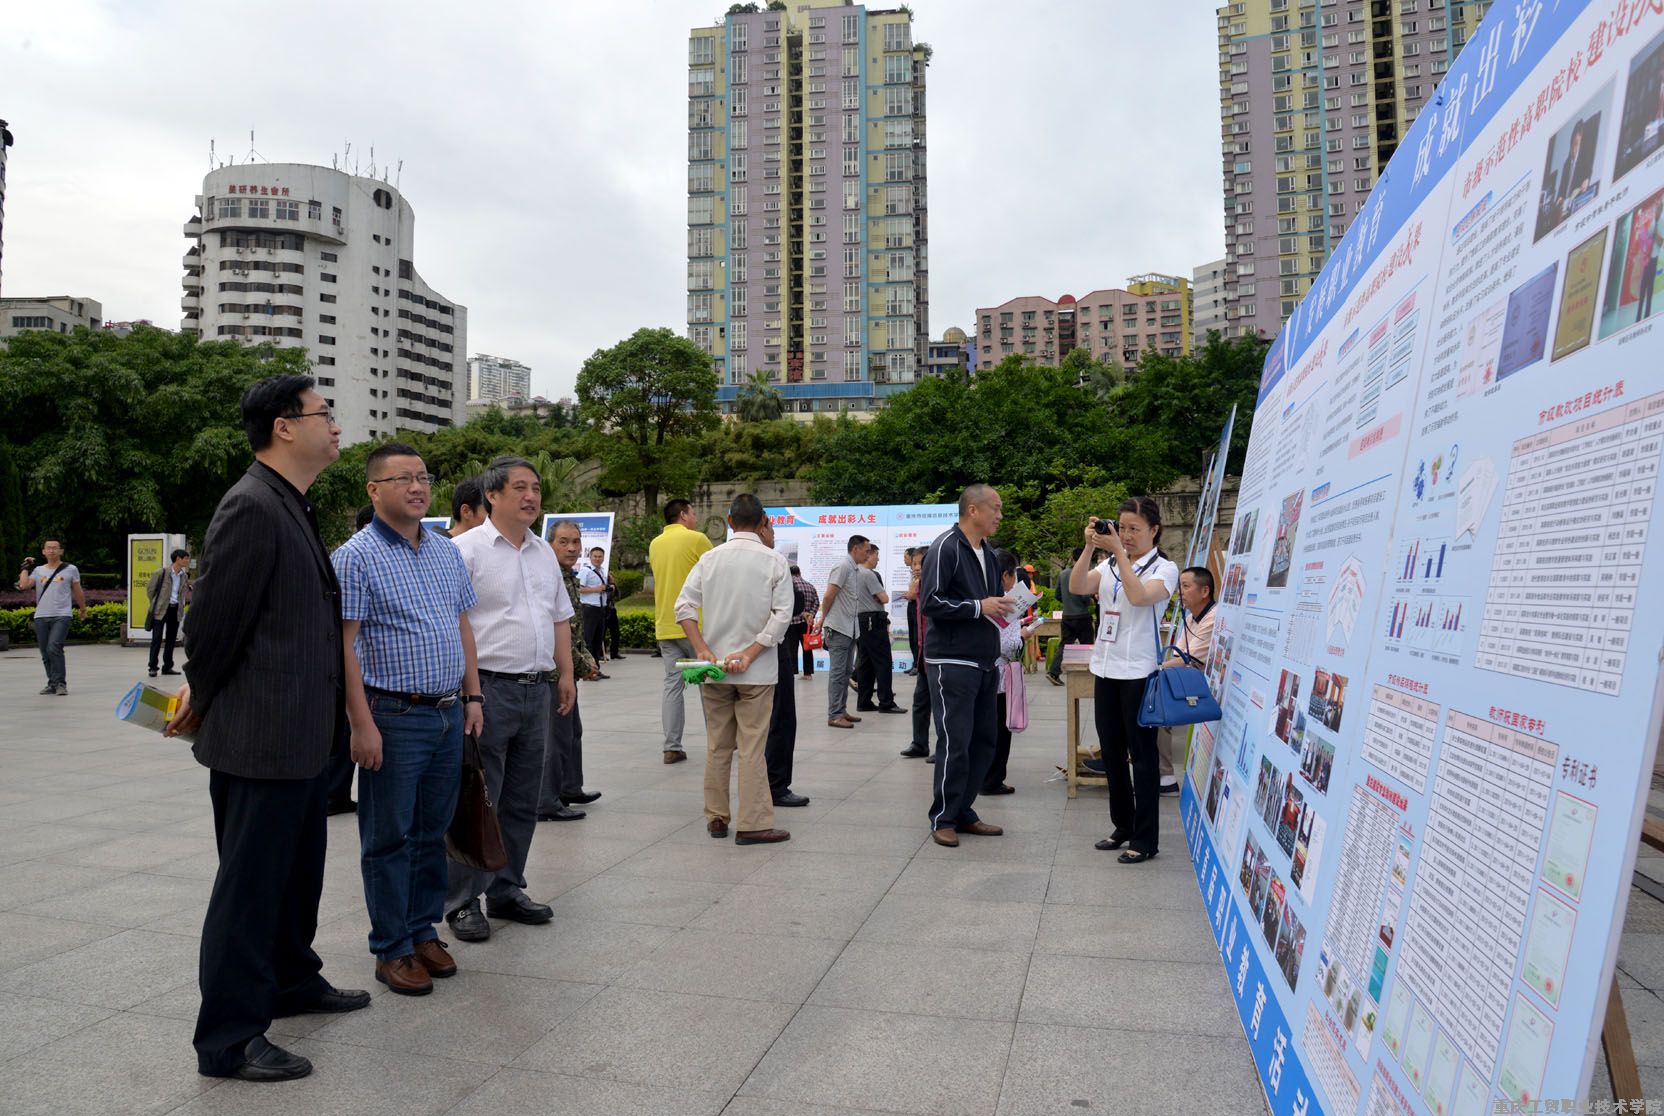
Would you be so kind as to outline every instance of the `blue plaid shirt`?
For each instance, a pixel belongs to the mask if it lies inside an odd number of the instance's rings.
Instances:
[[[475,607],[476,597],[466,565],[452,540],[436,532],[422,531],[419,549],[377,517],[367,528],[356,533],[333,554],[333,561],[342,589],[342,619],[361,622],[354,644],[365,686],[398,692],[440,694],[459,689],[466,665],[459,630],[459,614]]]

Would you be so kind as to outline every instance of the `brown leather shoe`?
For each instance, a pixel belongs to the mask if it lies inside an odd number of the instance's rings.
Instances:
[[[663,754],[663,761],[666,765],[686,761],[687,755],[685,751],[669,750],[665,750]]]
[[[723,820],[718,818],[716,819],[710,819],[707,826],[708,833],[713,838],[720,839],[727,838],[729,831],[728,824]]]
[[[854,727],[854,723],[849,718],[840,716],[836,718],[831,719],[827,722],[829,727],[844,729],[850,729]]]
[[[1004,831],[1002,827],[988,823],[979,820],[968,825],[959,827],[959,832],[979,836],[998,836],[1003,835]]]
[[[414,955],[419,963],[433,978],[447,978],[457,973],[457,965],[442,942],[435,939],[416,943],[414,947]]]
[[[736,831],[735,845],[749,845],[763,843],[774,843],[788,841],[790,837],[790,832],[779,829],[766,829],[768,830]]]
[[[950,826],[933,830],[932,838],[936,843],[945,847],[958,847],[959,841],[956,830]]]
[[[846,719],[852,722],[858,723],[863,720],[860,716],[846,711],[842,716]]]
[[[375,968],[375,978],[388,986],[392,992],[403,995],[417,996],[431,993],[433,989],[432,980],[427,970],[412,954],[396,958],[390,961],[378,961]]]

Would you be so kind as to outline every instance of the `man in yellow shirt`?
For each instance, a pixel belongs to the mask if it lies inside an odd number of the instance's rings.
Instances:
[[[654,579],[655,611],[655,635],[665,670],[662,712],[664,735],[663,761],[668,765],[687,759],[682,740],[684,725],[683,682],[675,661],[694,658],[694,649],[675,615],[675,603],[691,570],[704,553],[712,549],[712,542],[697,526],[697,519],[690,502],[684,499],[672,499],[664,507],[665,529],[649,546],[649,560]]]

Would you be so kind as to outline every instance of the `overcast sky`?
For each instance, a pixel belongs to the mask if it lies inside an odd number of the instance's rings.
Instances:
[[[216,144],[220,160],[259,158],[326,165],[350,143],[362,173],[403,163],[399,186],[416,211],[415,264],[430,285],[470,309],[468,350],[518,358],[533,366],[533,391],[555,398],[570,394],[582,360],[646,324],[685,330],[686,31],[723,15],[726,0],[642,0],[636,3],[377,3],[301,0],[276,6],[158,0],[9,0],[0,50],[0,114],[17,137],[8,162],[4,234],[5,295],[75,294],[102,300],[107,317],[179,326],[184,224]],[[974,308],[1025,294],[1081,294],[1148,270],[1183,274],[1223,253],[1214,4],[1206,0],[1064,0],[1040,6],[975,0],[913,0],[915,36],[936,51],[928,74],[931,332],[971,327]]]

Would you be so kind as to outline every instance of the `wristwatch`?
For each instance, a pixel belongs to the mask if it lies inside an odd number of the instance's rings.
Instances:
[[[464,704],[483,704],[483,694],[469,694],[467,695],[462,695],[461,699]]]

